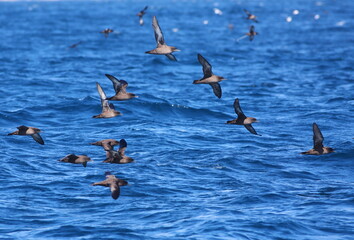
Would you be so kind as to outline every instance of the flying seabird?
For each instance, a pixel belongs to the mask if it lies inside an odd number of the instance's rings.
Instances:
[[[124,186],[128,184],[128,182],[124,180],[117,178],[116,177],[116,176],[109,174],[111,173],[106,173],[106,180],[99,182],[94,183],[91,185],[96,186],[101,186],[110,187],[111,193],[112,193],[112,197],[113,199],[117,199],[119,197],[120,193],[120,186]]]
[[[37,128],[24,126],[23,125],[16,128],[18,129],[18,130],[14,132],[7,134],[10,135],[28,135],[32,136],[33,139],[37,142],[42,145],[44,145],[44,142],[42,138],[39,133],[41,130]]]
[[[324,147],[323,144],[324,138],[317,124],[315,123],[313,123],[313,139],[314,145],[313,149],[311,149],[305,152],[300,153],[302,154],[311,155],[319,155],[326,154],[334,152],[334,149],[329,147]]]
[[[125,155],[125,151],[127,147],[127,142],[124,140],[126,139],[121,139],[119,143],[119,150],[117,151],[111,150],[107,151],[107,157],[105,161],[103,162],[110,163],[115,163],[120,164],[129,163],[134,161],[134,159]]]
[[[203,68],[203,71],[204,75],[202,79],[198,80],[194,80],[193,84],[209,84],[212,88],[215,95],[219,98],[221,98],[222,94],[222,92],[220,84],[218,82],[225,80],[223,77],[215,75],[212,72],[212,67],[209,63],[202,55],[198,54],[198,59]]]
[[[70,154],[59,160],[58,161],[71,163],[76,164],[81,164],[85,167],[87,166],[87,162],[92,161],[89,157],[85,155],[80,155]]]
[[[139,97],[135,95],[136,94],[126,92],[126,88],[128,87],[128,83],[124,80],[119,80],[113,76],[108,74],[105,74],[106,77],[112,81],[114,89],[116,93],[115,96],[108,98],[107,99],[107,100],[111,100],[120,101],[126,100],[136,97]]]
[[[144,6],[146,7],[138,13],[136,14],[139,18],[139,22],[142,27],[143,23],[144,25],[143,16],[146,12],[146,11],[148,8],[148,6]]]
[[[258,122],[256,118],[250,117],[246,117],[241,108],[239,104],[239,100],[237,97],[234,102],[234,108],[235,112],[238,116],[237,118],[233,120],[227,121],[227,124],[233,124],[240,125],[244,125],[244,126],[247,130],[253,134],[261,136],[262,135],[257,134],[257,133],[251,124],[255,122]]]
[[[99,83],[96,83],[97,89],[100,96],[102,109],[102,113],[98,115],[93,116],[93,118],[111,118],[121,114],[120,112],[116,111],[113,104],[108,102],[106,95],[101,87]]]
[[[150,51],[144,52],[150,54],[164,55],[173,61],[177,61],[177,60],[173,54],[172,53],[172,52],[179,51],[181,51],[175,47],[166,45],[164,39],[163,34],[157,20],[155,16],[153,16],[152,25],[154,30],[155,38],[157,43],[157,47],[154,49]]]

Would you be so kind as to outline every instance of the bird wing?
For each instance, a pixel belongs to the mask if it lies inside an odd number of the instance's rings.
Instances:
[[[108,100],[105,98],[107,98],[105,93],[99,83],[96,83],[97,89],[100,96],[102,109],[102,112],[110,111],[112,108],[113,105],[113,110],[114,108],[113,104],[109,104]]]
[[[110,184],[110,189],[112,194],[112,198],[115,199],[117,199],[119,197],[120,193],[120,189],[118,181],[116,181]]]
[[[121,155],[119,156],[123,156],[125,155],[125,151],[127,147],[127,143],[125,139],[121,139],[119,144],[119,148],[118,153]]]
[[[234,108],[235,112],[238,116],[238,118],[242,119],[246,118],[246,117],[241,108],[239,103],[239,99],[237,97],[234,102]]]
[[[153,16],[152,24],[154,31],[155,37],[157,44],[157,46],[161,45],[165,45],[163,34],[160,27],[158,22],[155,16]]]
[[[176,57],[171,53],[167,54],[164,55],[170,60],[173,61],[177,61]]]
[[[128,83],[124,80],[119,80],[113,76],[108,74],[105,74],[106,77],[112,81],[114,89],[117,95],[120,92],[126,92],[126,88],[128,85]]]
[[[262,135],[257,134],[257,133],[251,124],[246,124],[244,125],[247,130],[253,134],[261,136]]]
[[[207,78],[212,76],[212,67],[209,63],[202,55],[198,54],[198,60],[202,66],[203,68],[204,78]]]
[[[142,13],[146,13],[145,12],[148,8],[148,6],[145,6],[143,10],[139,11]]]
[[[324,138],[317,124],[315,123],[313,123],[313,133],[314,149],[318,151],[323,151],[323,144]]]
[[[216,82],[217,83],[211,83],[209,84],[212,88],[215,95],[220,99],[222,95],[222,92],[220,84]]]
[[[248,10],[244,9],[243,9],[245,13],[249,16],[252,15]]]
[[[37,142],[42,145],[44,145],[44,142],[41,136],[37,133],[31,135],[33,139]]]

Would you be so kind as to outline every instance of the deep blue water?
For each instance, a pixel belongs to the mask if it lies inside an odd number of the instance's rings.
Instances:
[[[354,132],[353,128],[354,84],[354,2],[350,0],[309,1],[305,0],[279,1],[155,1],[0,2],[0,132],[0,182],[0,239],[267,239],[354,239]],[[92,119],[102,111],[95,83],[99,81],[108,96],[113,96],[113,88],[105,72],[129,82],[128,91],[137,94],[139,98],[113,104],[124,115],[109,119]],[[128,143],[127,155],[135,159],[134,163],[120,165],[102,163],[106,155],[102,149],[88,143],[108,138],[125,139]],[[175,54],[179,62],[171,62],[166,57],[144,54],[156,46],[150,18],[156,14],[167,43],[182,50]],[[228,79],[220,83],[224,95],[218,100],[208,85],[192,85],[193,80],[202,78],[202,68],[196,58],[199,52],[212,64],[214,73]],[[246,115],[256,117],[260,122],[253,125],[261,136],[252,135],[243,126],[225,125],[226,121],[236,118],[232,104],[237,96]],[[318,124],[325,138],[325,145],[335,148],[335,153],[319,156],[305,156],[298,153],[312,148],[312,122]],[[119,199],[113,201],[108,188],[92,187],[91,183],[103,180],[106,170],[127,181],[130,185],[122,187]],[[5,136],[21,124],[40,128],[46,145],[42,146],[26,136]],[[56,161],[69,153],[86,154],[94,160],[85,167]],[[251,42],[247,39],[235,41],[246,32],[252,23],[260,34]],[[139,26],[136,13],[149,4],[144,26]],[[259,24],[245,20],[244,7],[258,16]],[[109,27],[116,31],[107,38],[98,32]],[[80,41],[80,45],[72,49],[67,47]],[[222,15],[215,14],[213,8],[221,9]],[[300,10],[298,15],[293,15],[293,10]]]

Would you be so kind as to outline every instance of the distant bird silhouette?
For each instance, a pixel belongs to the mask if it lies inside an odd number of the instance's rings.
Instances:
[[[311,149],[305,152],[300,153],[302,154],[311,155],[319,155],[326,154],[334,152],[334,149],[329,147],[324,147],[323,144],[324,138],[317,124],[315,123],[313,123],[313,139],[314,145],[313,149]]]
[[[100,96],[102,109],[102,113],[98,115],[93,116],[93,118],[111,118],[116,116],[121,115],[121,113],[115,110],[114,106],[113,104],[108,102],[106,95],[101,87],[99,83],[96,83],[97,89]]]
[[[172,52],[179,51],[181,51],[175,47],[170,46],[166,45],[164,39],[163,34],[157,20],[155,16],[153,16],[152,25],[154,30],[155,38],[157,43],[157,47],[154,49],[150,51],[144,52],[148,54],[164,55],[173,61],[177,61],[177,60],[173,54],[172,53]]]
[[[142,26],[144,24],[143,15],[146,14],[146,10],[148,9],[148,6],[145,6],[143,10],[142,9],[139,13],[135,14],[139,17],[139,24]]]
[[[91,185],[96,186],[100,186],[109,187],[111,191],[112,198],[116,200],[120,195],[120,186],[124,186],[128,184],[128,182],[124,180],[120,179],[113,175],[111,175],[108,171],[106,174],[106,180],[99,182],[94,183]]]
[[[114,89],[116,93],[115,96],[106,99],[110,100],[121,101],[126,100],[137,97],[135,94],[126,92],[126,88],[128,87],[128,83],[124,80],[119,80],[113,76],[108,74],[105,74],[106,77],[112,81]]]
[[[214,75],[212,71],[212,67],[209,63],[202,55],[198,54],[198,60],[202,66],[203,68],[203,73],[204,75],[202,79],[193,81],[193,84],[209,84],[212,88],[215,95],[219,98],[221,98],[222,94],[222,92],[220,84],[218,82],[225,80],[224,78],[220,76]]]
[[[22,126],[17,127],[18,130],[14,132],[7,134],[10,135],[28,135],[32,137],[35,141],[42,145],[44,145],[44,142],[42,138],[39,133],[41,130],[37,128],[31,127],[29,127],[21,125]]]
[[[249,40],[251,41],[253,40],[255,35],[259,35],[259,33],[257,32],[255,32],[255,28],[252,24],[250,27],[250,29],[248,33],[245,33],[245,35],[237,39],[236,41],[238,41],[248,36],[249,36]]]
[[[108,37],[109,33],[115,32],[113,31],[115,30],[108,28],[103,30],[99,33],[103,33],[106,38]]]
[[[78,42],[68,47],[71,48],[75,48],[83,42],[81,41]]]
[[[254,15],[250,13],[250,12],[245,9],[243,9],[244,11],[247,15],[247,19],[252,20],[257,23],[258,23],[257,19],[255,18],[258,18]]]
[[[85,155],[80,155],[70,154],[59,160],[58,161],[71,163],[76,164],[81,164],[85,167],[87,166],[87,162],[92,161],[89,157]]]
[[[113,163],[122,164],[129,163],[134,161],[134,159],[125,155],[125,151],[127,147],[127,142],[124,140],[126,139],[121,139],[119,143],[119,149],[118,151],[110,150],[107,151],[107,157],[105,161],[103,162],[109,163]]]
[[[250,117],[246,117],[241,108],[239,104],[239,100],[237,97],[234,102],[234,108],[235,112],[238,116],[237,118],[233,120],[227,121],[227,124],[231,124],[242,125],[250,132],[253,134],[261,136],[262,135],[257,134],[257,133],[251,124],[255,122],[258,122],[256,118]]]

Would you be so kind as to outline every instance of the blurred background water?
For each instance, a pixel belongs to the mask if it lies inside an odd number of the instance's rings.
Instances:
[[[0,182],[0,239],[290,239],[354,239],[354,187],[353,138],[354,2],[349,0],[233,1],[171,1],[117,1],[4,2],[0,2],[0,96],[0,145]],[[95,83],[99,82],[109,97],[114,94],[111,82],[105,76],[106,72],[129,82],[128,92],[136,93],[140,98],[122,102],[112,102],[123,115],[109,119],[94,119],[90,117],[101,112],[100,102]],[[125,139],[128,143],[127,155],[135,159],[135,163],[120,165],[102,163],[105,157],[104,150],[88,143],[108,138]],[[182,49],[175,55],[179,62],[171,62],[165,56],[148,55],[143,52],[154,49],[155,41],[151,22],[152,16],[157,16],[167,44]],[[208,85],[192,85],[193,80],[202,78],[202,68],[197,59],[198,52],[212,64],[214,73],[228,79],[220,83],[224,94],[218,100]],[[335,147],[336,153],[320,156],[305,156],[298,153],[312,148],[312,122],[318,124],[325,138],[325,146]],[[245,115],[260,119],[253,126],[261,136],[252,135],[243,126],[225,125],[226,121],[236,118],[233,107],[234,98],[238,98]],[[106,170],[130,183],[122,188],[119,200],[111,199],[109,188],[93,187],[91,183],[103,180]],[[46,144],[41,146],[27,136],[5,136],[21,124],[40,128]],[[69,153],[86,154],[94,160],[85,167],[56,161]],[[251,24],[259,34],[252,42],[247,39],[235,41],[248,31]],[[136,15],[145,5],[149,6],[141,27]],[[246,19],[244,8],[258,16],[259,24]],[[106,38],[98,32],[110,27],[115,31]],[[68,47],[82,41],[75,49]]]

